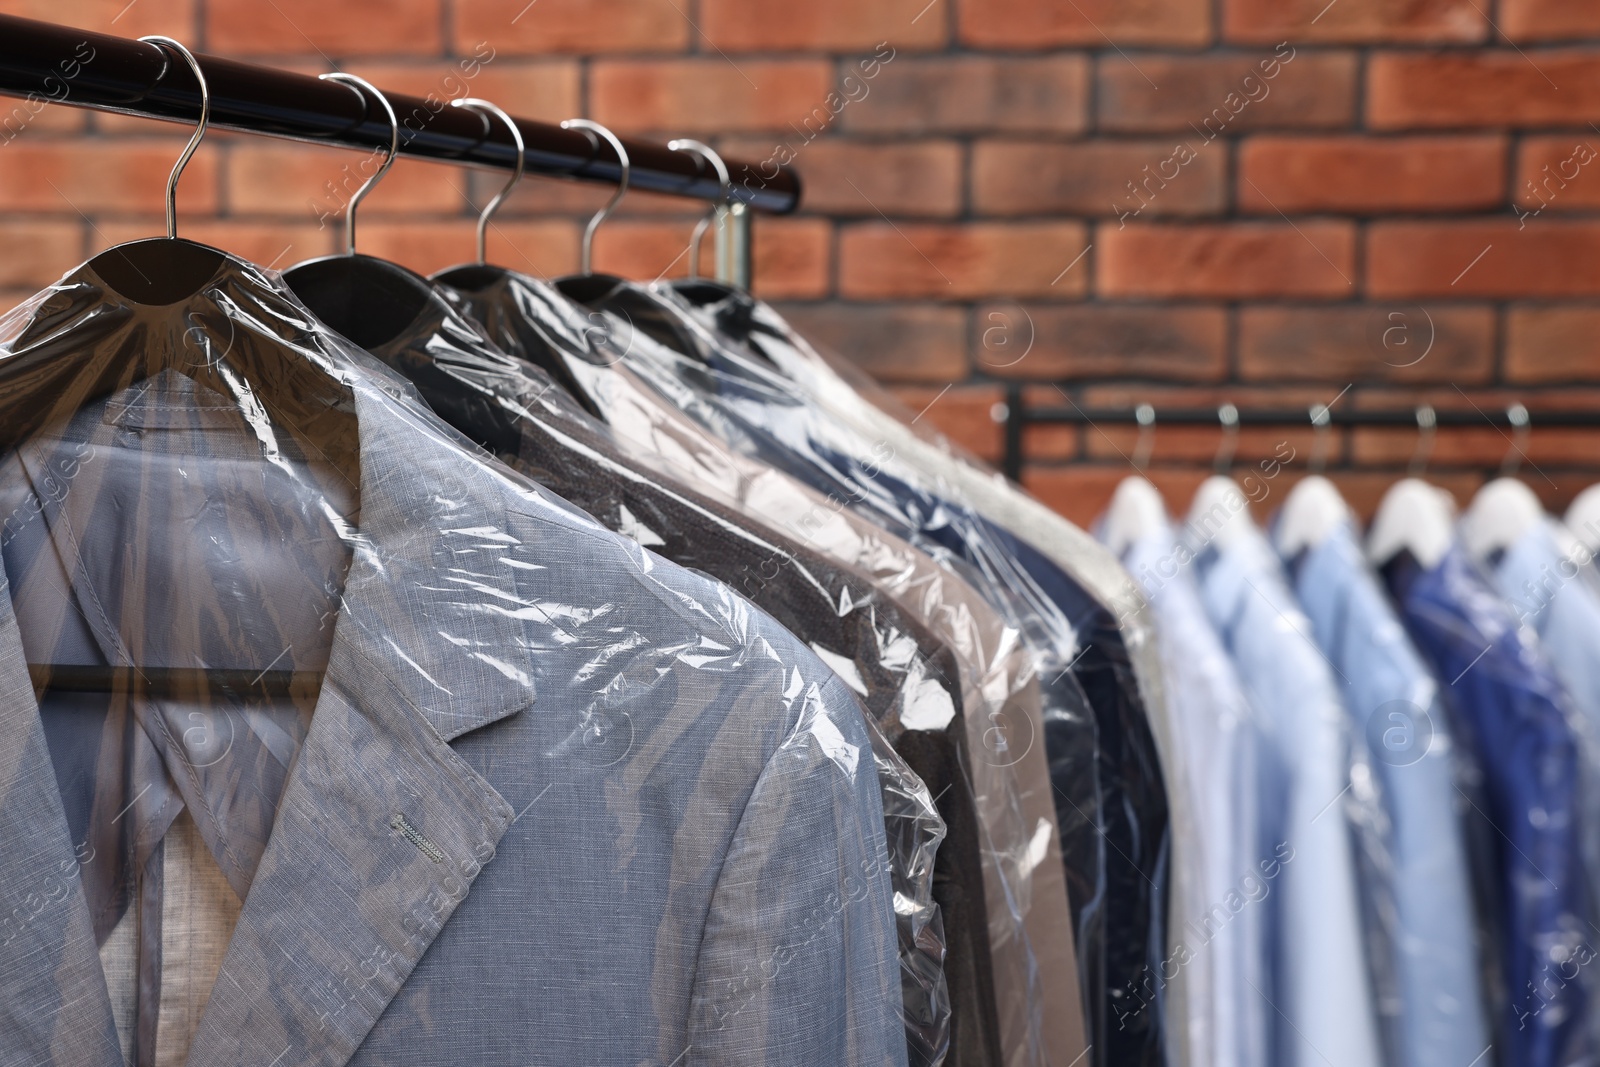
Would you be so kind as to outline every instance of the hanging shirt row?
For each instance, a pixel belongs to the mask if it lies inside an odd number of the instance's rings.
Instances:
[[[1352,513],[1330,481],[1314,475],[1294,486],[1265,532],[1252,524],[1246,495],[1229,477],[1203,483],[1181,528],[1171,524],[1158,492],[1140,476],[1123,482],[1097,528],[1149,601],[1179,736],[1165,770],[1173,793],[1174,870],[1167,958],[1153,985],[1187,974],[1183,1005],[1174,1000],[1170,1027],[1186,1029],[1190,1063],[1552,1066],[1593,1062],[1597,1051],[1596,893],[1600,886],[1600,575],[1591,563],[1600,541],[1600,489],[1579,496],[1565,524],[1550,518],[1527,485],[1507,477],[1485,486],[1458,520],[1449,494],[1413,477],[1389,489],[1364,540]]]

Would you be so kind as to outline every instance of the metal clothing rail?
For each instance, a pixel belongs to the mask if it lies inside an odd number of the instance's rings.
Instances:
[[[1007,387],[1003,421],[1004,429],[1003,471],[1008,478],[1019,480],[1023,458],[1024,429],[1034,425],[1137,425],[1151,430],[1164,426],[1208,426],[1231,432],[1241,426],[1272,426],[1323,429],[1334,427],[1395,427],[1431,432],[1440,427],[1485,427],[1527,433],[1532,426],[1600,429],[1600,412],[1574,409],[1531,413],[1518,403],[1503,411],[1490,409],[1434,409],[1430,404],[1414,408],[1334,410],[1320,404],[1297,408],[1239,408],[1227,403],[1218,408],[1193,407],[1157,409],[1146,403],[1133,408],[1082,407],[1075,404],[1029,406],[1023,386],[1014,384]]]
[[[17,17],[0,16],[0,94],[194,125],[200,117],[200,88],[188,66],[156,45]],[[210,124],[218,128],[350,148],[387,150],[391,137],[390,124],[380,107],[346,85],[206,55],[196,55],[210,88]],[[516,165],[516,147],[508,128],[468,109],[445,106],[441,95],[430,98],[384,92],[401,121],[400,155],[511,171]],[[605,140],[587,131],[518,118],[528,172],[616,185],[621,175],[620,161]],[[710,201],[723,197],[718,176],[704,159],[657,144],[623,139],[631,164],[631,188]],[[790,169],[727,159],[733,199],[765,213],[787,213],[798,207],[801,191],[798,176]],[[9,130],[14,117],[0,109],[0,130]]]

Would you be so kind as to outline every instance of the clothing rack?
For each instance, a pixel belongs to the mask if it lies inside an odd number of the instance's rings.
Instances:
[[[192,125],[199,121],[202,95],[188,66],[155,44],[0,14],[0,94]],[[387,151],[391,140],[391,126],[381,107],[348,85],[197,53],[210,93],[210,125],[222,129],[348,148]],[[507,126],[468,109],[445,106],[443,99],[384,92],[401,121],[400,156],[510,171],[516,167],[518,149]],[[516,117],[524,144],[526,172],[616,186],[621,176],[621,162],[605,139],[590,132]],[[748,263],[750,210],[783,215],[798,207],[802,187],[794,170],[728,159],[732,261]],[[622,138],[630,163],[630,188],[714,202],[724,197],[718,177],[706,159],[659,144]],[[0,111],[0,130],[12,118]]]
[[[1213,426],[1226,431],[1245,426],[1308,427],[1319,430],[1334,427],[1395,427],[1430,432],[1442,427],[1488,427],[1525,433],[1533,426],[1600,429],[1600,413],[1586,410],[1561,410],[1532,413],[1518,403],[1503,411],[1483,408],[1437,410],[1425,404],[1413,409],[1399,408],[1338,410],[1320,404],[1299,408],[1240,408],[1226,403],[1217,408],[1193,407],[1158,409],[1146,403],[1134,408],[1083,407],[1064,395],[1065,405],[1029,405],[1022,384],[1008,385],[1003,415],[1004,435],[1002,470],[1013,482],[1020,479],[1023,456],[1023,436],[1027,427],[1037,425],[1138,425],[1151,431],[1162,426]]]

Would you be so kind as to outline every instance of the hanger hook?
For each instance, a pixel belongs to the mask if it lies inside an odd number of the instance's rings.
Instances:
[[[1430,405],[1425,403],[1416,407],[1415,416],[1419,434],[1417,445],[1408,468],[1408,474],[1413,477],[1420,477],[1426,469],[1433,446],[1437,430],[1437,419],[1435,409]]]
[[[1314,430],[1314,438],[1311,459],[1309,464],[1310,474],[1323,474],[1326,464],[1329,439],[1331,434],[1331,413],[1328,405],[1319,403],[1310,405],[1309,414]]]
[[[170,37],[159,35],[151,35],[139,38],[141,42],[156,44],[159,51],[161,45],[169,46],[183,56],[197,80],[201,96],[200,119],[189,141],[170,174],[166,190],[167,238],[176,238],[176,193],[178,182],[185,167],[197,149],[208,127],[210,102],[209,86],[196,58],[190,50],[180,42]],[[163,62],[167,60],[166,52],[162,50]]]
[[[1518,472],[1531,432],[1530,417],[1527,409],[1521,402],[1515,402],[1507,408],[1507,419],[1513,429],[1512,443],[1502,462],[1500,472],[1502,477],[1512,477]]]
[[[1214,460],[1214,470],[1216,474],[1225,476],[1230,472],[1233,459],[1236,452],[1239,435],[1239,413],[1235,405],[1230,402],[1224,402],[1218,409],[1218,418],[1225,432]]]
[[[384,94],[365,79],[348,73],[334,72],[319,75],[319,80],[334,81],[351,86],[360,96],[363,89],[377,99],[389,120],[391,128],[391,140],[386,158],[375,174],[366,180],[351,198],[346,214],[346,255],[355,255],[356,210],[365,197],[387,173],[397,158],[399,145],[399,123],[395,112]],[[366,102],[363,94],[364,107]]]
[[[699,278],[700,249],[704,235],[714,220],[724,214],[731,195],[731,182],[728,169],[719,154],[702,142],[691,139],[681,138],[668,142],[668,148],[673,151],[694,153],[708,162],[714,169],[718,177],[721,195],[714,208],[698,221],[692,235],[688,277],[692,280]]]
[[[523,177],[525,164],[525,146],[518,124],[508,113],[490,101],[478,98],[458,98],[451,101],[451,106],[468,108],[480,114],[491,114],[504,122],[510,131],[517,150],[516,164],[511,178],[479,215],[476,234],[476,247],[477,263],[483,266],[486,262],[486,232],[491,218]]]
[[[622,141],[606,127],[587,119],[571,119],[561,122],[562,129],[578,128],[597,134],[605,139],[612,147],[620,162],[621,172],[618,188],[609,201],[590,220],[585,229],[582,242],[580,273],[591,274],[593,237],[600,225],[608,218],[628,191],[631,173],[631,162]]]
[[[1135,408],[1135,420],[1140,428],[1132,460],[1133,469],[1140,474],[1144,474],[1153,450],[1156,414],[1152,404],[1142,403]]]

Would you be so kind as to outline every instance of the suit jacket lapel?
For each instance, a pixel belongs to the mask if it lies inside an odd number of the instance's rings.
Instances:
[[[189,1054],[191,1065],[238,1064],[339,1067],[349,1060],[489,860],[514,815],[506,801],[449,747],[449,739],[516,713],[533,702],[533,683],[526,662],[527,632],[515,574],[502,559],[508,529],[505,481],[438,429],[364,382],[355,382],[362,476],[360,529],[319,701],[278,810],[274,827]]]
[[[0,851],[0,1043],[11,1062],[92,1067],[119,1067],[123,1062],[91,918],[79,875],[80,865],[95,861],[92,852],[74,848],[27,668],[6,580],[0,573],[0,841],[7,844]]]
[[[341,1065],[348,1061],[461,900],[512,820],[512,808],[474,771],[465,765],[384,673],[346,648],[337,648],[312,723],[191,1050],[190,1064]]]

